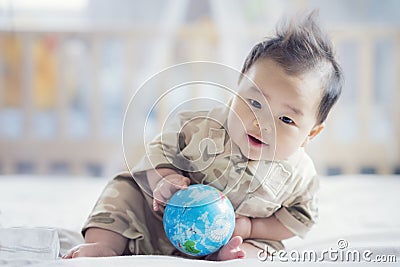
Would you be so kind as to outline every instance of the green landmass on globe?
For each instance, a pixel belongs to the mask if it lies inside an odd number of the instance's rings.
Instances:
[[[189,186],[189,187],[174,194],[167,204],[164,213],[163,221],[165,233],[173,245],[182,252],[194,256],[203,256],[211,254],[215,252],[229,241],[233,232],[235,224],[235,215],[232,205],[227,197],[221,192],[215,188],[207,185],[199,184]]]

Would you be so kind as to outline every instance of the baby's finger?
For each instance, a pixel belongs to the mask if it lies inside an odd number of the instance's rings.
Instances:
[[[186,187],[190,185],[190,179],[186,177],[184,177],[183,182]]]
[[[69,250],[66,254],[61,257],[63,259],[71,259],[73,254],[76,250],[74,249],[70,249],[72,250]]]
[[[64,255],[60,258],[65,259],[70,259],[71,258],[71,254],[68,253]]]
[[[190,183],[190,179],[181,175],[177,174],[172,175],[168,176],[168,182],[174,185],[175,188],[179,189],[183,189],[187,188],[187,187]]]
[[[165,201],[160,201],[156,199],[154,199],[153,202],[153,209],[154,211],[158,211],[160,210],[160,206],[163,206],[165,203]]]
[[[158,189],[153,192],[153,209],[154,211],[158,211],[159,210],[159,206],[164,204],[165,203],[165,199],[161,194],[160,189]]]
[[[159,205],[156,200],[157,199],[153,199],[153,209],[154,211],[158,211],[159,209]]]

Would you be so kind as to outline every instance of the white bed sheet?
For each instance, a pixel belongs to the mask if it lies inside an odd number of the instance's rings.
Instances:
[[[304,240],[297,238],[288,239],[285,243],[287,251],[315,250],[319,253],[331,249],[338,250],[338,240],[346,240],[349,249],[366,250],[372,250],[373,256],[380,255],[394,255],[400,262],[400,214],[398,206],[400,202],[400,176],[366,176],[356,175],[351,176],[321,177],[320,204],[320,220]],[[85,219],[108,180],[83,177],[48,177],[26,176],[0,176],[0,227],[25,226],[54,227],[62,230],[61,238],[79,241],[79,231]],[[120,257],[109,259],[104,258],[98,259],[56,260],[47,262],[21,259],[14,261],[0,260],[0,266],[36,266],[68,266],[132,266],[136,265],[157,266],[162,262],[163,266],[186,266],[189,262],[198,265],[209,265],[214,263],[183,259],[171,257],[148,256],[138,257]],[[226,264],[230,266],[243,265],[243,261],[233,261],[228,263],[218,263],[221,265]],[[249,264],[267,264],[256,259],[248,260]],[[358,265],[353,261],[346,264]],[[67,249],[64,244],[62,252]],[[279,264],[278,259],[272,263]]]

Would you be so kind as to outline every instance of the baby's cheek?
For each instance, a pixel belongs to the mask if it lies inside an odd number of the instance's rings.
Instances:
[[[279,135],[279,133],[277,133],[276,138],[276,150],[275,154],[277,160],[281,160],[286,159],[296,152],[300,147],[301,145],[295,137],[285,136]]]
[[[229,117],[228,119],[231,126],[233,128],[236,130],[243,129],[246,119],[244,113],[242,109],[237,107],[237,108],[232,109],[230,112]]]

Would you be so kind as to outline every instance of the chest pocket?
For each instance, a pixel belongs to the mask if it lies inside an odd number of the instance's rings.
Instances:
[[[281,163],[270,163],[260,169],[264,171],[251,170],[254,175],[249,190],[246,197],[238,207],[236,212],[241,215],[253,217],[268,217],[270,216],[281,207],[282,201],[281,196],[285,190],[285,185],[288,183],[291,176],[290,172],[286,170]]]
[[[289,181],[291,174],[281,163],[273,163],[269,162],[258,168],[254,166],[249,165],[249,168],[253,175],[253,177],[248,191],[252,193],[258,194],[262,197],[266,195],[268,198],[273,199],[277,198],[282,192],[286,185]]]
[[[271,167],[270,172],[264,180],[263,183],[263,187],[269,189],[271,194],[273,198],[276,198],[281,193],[284,188],[285,184],[287,184],[291,174],[289,171],[287,171],[281,163],[276,163],[278,164],[271,164]]]

